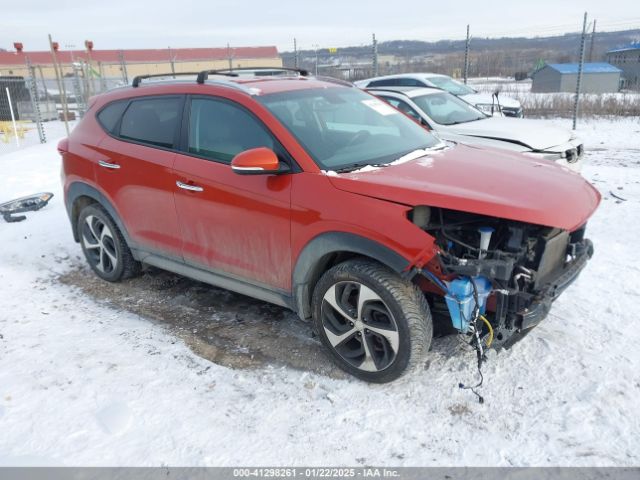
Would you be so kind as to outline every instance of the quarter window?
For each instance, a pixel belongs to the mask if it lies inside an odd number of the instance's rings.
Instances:
[[[262,124],[243,108],[224,101],[213,99],[194,98],[191,103],[189,126],[188,152],[193,154],[224,163],[229,163],[239,153],[246,150],[259,147],[265,147],[277,151],[274,139]]]
[[[117,124],[126,108],[128,101],[118,101],[110,104],[103,108],[97,115],[99,123],[110,133],[115,134],[115,131]]]
[[[159,147],[170,148],[174,147],[177,134],[177,130],[182,111],[182,99],[177,97],[158,97],[140,100],[136,100],[132,102],[123,117],[120,129],[120,138],[131,140]]]
[[[368,84],[368,87],[376,87],[393,86],[397,86],[398,84],[397,80],[395,79],[382,79],[384,80],[379,80],[373,81]]]

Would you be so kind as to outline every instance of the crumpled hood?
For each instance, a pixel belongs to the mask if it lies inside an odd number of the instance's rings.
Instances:
[[[473,93],[460,96],[460,98],[473,105],[480,104],[491,104],[495,101],[491,94],[483,93]],[[506,96],[499,95],[499,102],[501,106],[512,108],[519,108],[521,105],[519,101],[510,97]]]
[[[412,206],[424,205],[474,213],[564,229],[572,231],[584,224],[598,206],[600,199],[598,191],[582,177],[566,168],[544,160],[537,160],[498,149],[480,149],[470,146],[458,145],[444,151],[431,153],[413,160],[378,168],[368,167],[364,171],[340,174],[328,178],[337,189]]]
[[[519,143],[533,150],[549,150],[553,147],[565,144],[571,140],[571,131],[544,120],[540,120],[500,117],[490,117],[485,119],[459,124],[443,128],[458,134],[511,141]]]

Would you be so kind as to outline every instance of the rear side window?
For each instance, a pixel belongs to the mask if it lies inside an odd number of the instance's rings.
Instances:
[[[119,120],[127,106],[128,101],[120,101],[109,104],[105,107],[96,115],[99,122],[103,127],[106,130],[110,133],[115,134],[115,130]]]
[[[397,79],[381,79],[383,80],[378,80],[370,82],[367,87],[376,87],[391,86],[395,86],[399,85]]]
[[[397,84],[397,85],[402,86],[419,87],[423,87],[425,86],[424,82],[411,78],[400,78]]]
[[[421,121],[420,115],[407,103],[401,100],[391,97],[379,96],[396,108],[410,117],[419,122]]]
[[[124,139],[131,140],[155,146],[167,148],[173,148],[176,140],[178,127],[180,123],[182,111],[182,99],[178,97],[158,97],[133,101],[127,109],[122,119],[119,136]]]
[[[385,79],[373,81],[368,84],[368,87],[373,87],[396,86],[403,86],[424,87],[425,85],[424,83],[418,80],[411,78],[392,78],[390,79]]]

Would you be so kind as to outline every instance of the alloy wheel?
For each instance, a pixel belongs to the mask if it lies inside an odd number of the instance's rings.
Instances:
[[[356,368],[369,372],[377,372],[385,369],[391,365],[395,359],[399,348],[399,334],[397,324],[389,308],[378,294],[362,283],[351,281],[333,284],[324,295],[321,310],[323,328],[330,345],[344,360]]]
[[[82,228],[82,240],[88,260],[93,267],[105,274],[111,274],[118,266],[118,256],[115,245],[113,234],[108,226],[99,218],[93,215],[88,215],[86,218]]]

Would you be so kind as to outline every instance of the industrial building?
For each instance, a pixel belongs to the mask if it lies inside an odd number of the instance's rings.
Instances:
[[[622,70],[622,84],[624,88],[640,88],[640,43],[633,43],[624,47],[610,50],[606,54],[607,61]]]
[[[137,75],[172,72],[189,72],[210,69],[220,69],[263,66],[272,67],[282,67],[282,61],[275,46],[253,47],[203,48],[116,50],[60,50],[56,52],[57,61],[61,66],[63,76],[73,76],[73,64],[81,63],[90,66],[93,78],[119,78],[127,81]],[[55,78],[53,57],[51,51],[24,51],[18,42],[16,51],[0,51],[0,76],[17,76],[28,77],[27,65],[27,61],[38,68],[38,75],[46,79]]]
[[[565,64],[547,64],[533,74],[533,81],[531,91],[539,93],[556,92],[575,92],[577,82],[579,67],[579,63],[567,63]],[[581,92],[586,93],[607,93],[619,91],[620,85],[621,70],[609,63],[599,62],[597,63],[584,63],[581,87]]]

